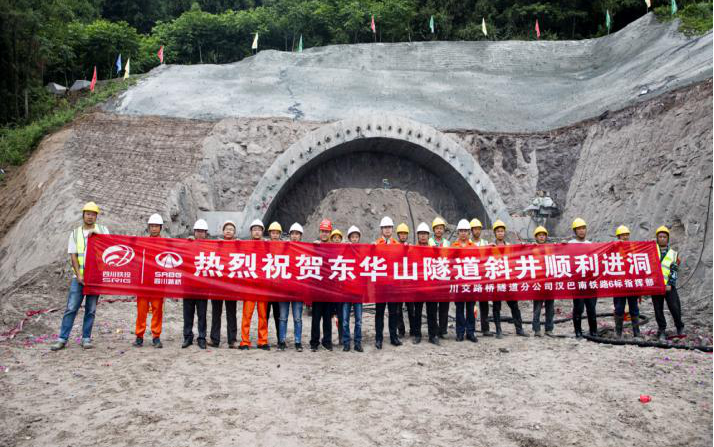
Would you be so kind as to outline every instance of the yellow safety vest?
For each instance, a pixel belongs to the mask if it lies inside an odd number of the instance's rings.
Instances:
[[[477,241],[475,243],[476,246],[488,246],[489,244],[487,240],[481,238]]]
[[[662,257],[662,253],[659,245],[657,245],[659,257],[660,257],[663,276],[665,285],[667,285],[669,281],[670,273],[671,269],[671,265],[676,262],[677,258],[677,252],[669,248],[663,259]]]
[[[77,250],[77,255],[79,268],[79,272],[82,277],[84,273],[85,257],[85,253],[86,249],[85,240],[83,232],[83,226],[78,226],[73,232],[73,234]],[[108,229],[104,226],[99,224],[95,224],[95,231],[99,234],[108,234]]]

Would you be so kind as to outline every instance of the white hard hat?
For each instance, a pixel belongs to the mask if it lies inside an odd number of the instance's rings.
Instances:
[[[154,213],[156,214],[153,214],[149,217],[148,222],[149,225],[153,224],[162,225],[164,224],[162,217],[158,214]]]
[[[292,225],[289,230],[289,233],[296,231],[302,234],[304,233],[303,228],[300,224],[296,222],[297,223],[292,224]]]
[[[208,226],[207,222],[203,219],[198,219],[195,223],[193,227],[193,230],[203,230],[208,231]]]
[[[471,228],[470,223],[466,219],[462,219],[458,222],[457,229],[458,230],[469,230],[470,232]]]
[[[380,225],[380,227],[392,227],[395,225],[394,224],[391,218],[387,216],[386,216],[381,220]]]
[[[263,223],[260,219],[255,219],[250,225],[249,229],[251,229],[256,226],[258,226],[262,228],[263,229],[265,229],[265,227]]]
[[[420,233],[423,232],[430,233],[430,229],[428,225],[424,222],[422,222],[418,225],[416,233]]]
[[[347,237],[348,237],[353,233],[357,233],[361,235],[361,232],[358,227],[357,227],[353,225],[353,226],[350,227],[347,232]]]
[[[221,228],[223,231],[227,225],[232,225],[234,228],[235,229],[237,228],[236,223],[231,220],[226,220],[223,224]]]

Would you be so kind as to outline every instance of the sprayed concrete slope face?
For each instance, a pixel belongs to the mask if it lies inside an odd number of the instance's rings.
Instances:
[[[376,113],[385,113],[412,119],[439,128],[463,128],[510,132],[543,131],[572,124],[691,83],[712,77],[712,34],[689,40],[676,31],[676,23],[659,24],[651,13],[618,32],[603,38],[579,41],[541,42],[512,41],[504,42],[441,42],[341,45],[310,49],[301,54],[269,50],[231,65],[161,66],[109,108],[120,113],[206,119],[233,117],[285,117],[316,121],[331,121]]]

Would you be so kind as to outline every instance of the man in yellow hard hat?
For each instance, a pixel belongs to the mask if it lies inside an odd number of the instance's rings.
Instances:
[[[516,330],[516,335],[524,337],[528,336],[523,329],[521,312],[520,311],[518,301],[514,300],[509,300],[505,302],[510,307],[512,319]],[[505,246],[509,245],[505,238],[507,229],[505,224],[502,220],[497,220],[492,227],[494,234],[494,241],[493,246]],[[502,301],[493,301],[493,309],[494,321],[496,328],[496,338],[502,338],[501,321],[500,313],[502,305]]]
[[[409,228],[406,223],[401,223],[397,226],[396,231],[398,243],[405,245],[409,245],[408,238],[410,233]],[[403,314],[404,303],[398,303],[398,310],[397,319],[398,333],[399,337],[404,337],[406,333],[405,323],[404,322]],[[407,314],[410,322],[411,320],[411,316],[409,308],[409,303],[407,303]],[[410,335],[414,336],[413,335],[410,327]],[[411,310],[414,310],[413,305]]]
[[[142,296],[137,296],[137,314],[135,334],[136,338],[133,344],[136,348],[143,346],[143,339],[146,329],[146,321],[149,311],[151,311],[151,327],[152,343],[155,348],[162,348],[160,337],[162,329],[163,310],[164,300],[162,297],[157,298]],[[148,229],[149,237],[155,238],[160,237],[163,225],[163,218],[158,214],[154,214],[149,217],[148,223]]]
[[[437,217],[433,220],[432,225],[433,237],[429,237],[429,245],[435,247],[450,247],[450,242],[444,235],[446,227],[446,223],[444,219],[440,217]],[[438,304],[439,338],[445,339],[448,334],[448,322],[450,302],[440,301]]]
[[[656,231],[657,247],[666,289],[665,295],[653,296],[652,300],[658,327],[658,339],[662,342],[666,342],[666,328],[667,324],[664,312],[664,303],[666,302],[675,324],[677,335],[684,335],[684,326],[681,314],[681,305],[676,285],[677,283],[680,260],[677,252],[670,247],[670,230],[665,226],[660,226]]]
[[[545,314],[546,318],[545,327],[545,336],[553,336],[554,324],[554,300],[550,299],[548,300],[533,300],[533,312],[532,327],[535,337],[541,337],[540,326],[540,320],[541,308],[545,306]],[[533,232],[536,244],[547,244],[548,232],[546,228],[542,226],[538,226]]]
[[[573,322],[576,339],[582,338],[582,318],[583,310],[586,309],[590,336],[598,336],[597,329],[596,313],[597,297],[583,298],[573,299]],[[576,218],[572,223],[572,230],[575,236],[568,243],[591,243],[587,238],[587,223],[581,218]]]
[[[221,326],[221,319],[224,305],[225,303],[227,330],[227,338],[229,349],[238,349],[237,337],[238,333],[237,318],[237,301],[233,300],[211,299],[211,308],[212,312],[211,327],[208,345],[216,348],[220,346]],[[230,220],[226,220],[222,225],[223,241],[236,241],[236,224]]]
[[[82,329],[82,337],[81,346],[85,349],[92,349],[91,336],[99,295],[84,295],[83,291],[84,283],[84,274],[85,256],[88,239],[91,234],[109,234],[108,229],[104,226],[96,223],[100,209],[94,202],[87,202],[82,209],[82,224],[71,232],[68,243],[68,251],[73,274],[67,300],[66,308],[62,319],[59,336],[56,341],[51,347],[51,351],[57,351],[65,348],[75,319],[83,300],[85,304],[85,311]]]
[[[476,246],[485,246],[489,245],[488,241],[482,238],[481,239],[482,228],[482,224],[480,220],[475,218],[470,221],[471,232],[473,239],[473,241]]]
[[[270,321],[271,310],[272,310],[273,315],[276,338],[279,338],[280,314],[280,303],[275,301],[270,301],[267,305],[267,320]],[[280,241],[282,234],[282,227],[280,223],[275,221],[269,225],[268,229],[269,241]],[[283,350],[286,348],[278,343],[278,350]]]
[[[632,296],[630,297],[613,297],[614,307],[614,313],[616,336],[618,339],[622,339],[625,309],[626,304],[628,305],[633,331],[633,336],[636,338],[640,338],[638,296]],[[620,225],[616,230],[615,234],[618,240],[625,242],[630,240],[630,229],[624,225]]]

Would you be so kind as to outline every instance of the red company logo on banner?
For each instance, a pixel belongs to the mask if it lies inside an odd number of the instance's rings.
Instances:
[[[397,245],[331,244],[255,241],[190,240],[109,235],[91,235],[88,246],[85,272],[86,294],[100,294],[187,298],[218,298],[234,300],[360,302],[469,301],[565,299],[663,294],[665,288],[655,242],[620,242],[581,244],[512,245],[466,248],[446,248]]]

